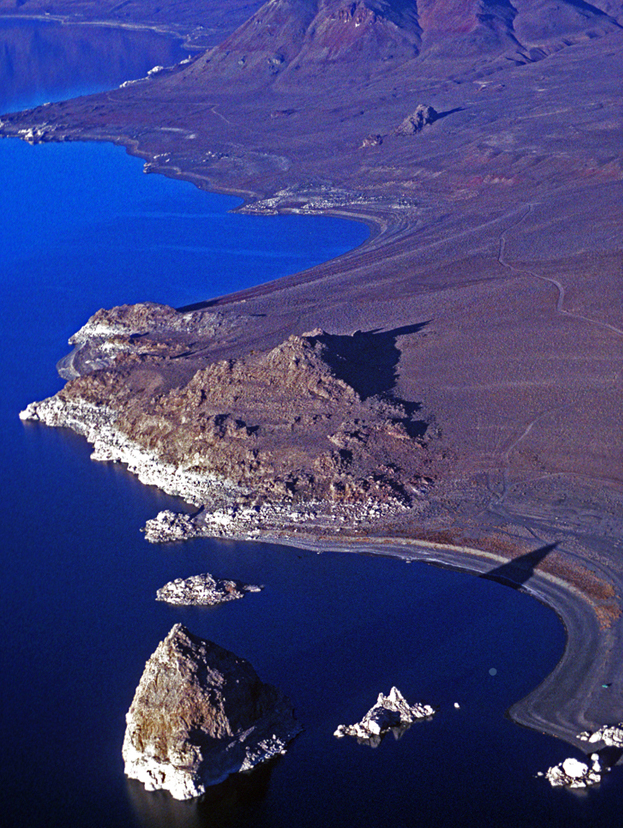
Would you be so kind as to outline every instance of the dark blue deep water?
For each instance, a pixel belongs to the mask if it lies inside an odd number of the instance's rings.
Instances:
[[[513,725],[503,715],[508,706],[531,690],[557,662],[565,643],[563,630],[553,612],[513,590],[463,574],[381,558],[309,553],[273,546],[202,541],[162,548],[145,543],[138,529],[159,509],[178,505],[170,498],[143,486],[119,466],[91,463],[87,444],[73,434],[21,423],[16,415],[27,402],[49,395],[61,386],[53,365],[66,351],[65,341],[98,307],[149,299],[180,306],[297,271],[362,243],[367,229],[335,220],[290,217],[252,218],[226,213],[236,200],[201,193],[190,185],[142,174],[140,163],[115,147],[91,145],[28,146],[15,140],[0,142],[1,363],[0,432],[2,466],[2,659],[1,824],[34,828],[132,828],[371,826],[559,826],[620,824],[623,780],[617,771],[586,798],[551,790],[533,774],[571,753],[564,744]],[[147,658],[175,622],[248,658],[262,677],[287,691],[305,728],[285,758],[221,786],[200,802],[180,803],[124,779],[120,753],[125,714]],[[434,721],[414,726],[400,741],[386,740],[376,751],[331,736],[336,724],[356,721],[394,683],[410,698],[440,706]],[[154,602],[154,591],[170,579],[206,571],[265,585],[264,591],[217,609],[173,608]],[[146,66],[159,62],[157,51],[172,45],[141,39]],[[82,82],[69,63],[66,95]],[[101,67],[97,86],[120,82]]]

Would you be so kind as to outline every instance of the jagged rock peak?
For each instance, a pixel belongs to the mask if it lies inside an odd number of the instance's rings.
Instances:
[[[189,799],[203,794],[208,786],[237,771],[247,770],[276,755],[285,753],[287,745],[301,729],[294,718],[291,705],[275,687],[261,682],[250,663],[212,642],[193,635],[182,624],[176,624],[148,660],[126,719],[127,723],[122,752],[127,776],[141,781],[148,790],[167,789],[175,799]]]

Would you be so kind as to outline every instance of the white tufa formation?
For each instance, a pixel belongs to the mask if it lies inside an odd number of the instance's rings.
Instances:
[[[619,748],[623,748],[623,722],[616,725],[605,725],[593,732],[587,731],[578,734],[579,740],[587,741],[592,744],[603,742],[605,746]]]
[[[550,767],[544,775],[552,787],[585,788],[597,784],[601,781],[602,767],[598,754],[591,754],[591,766],[572,757],[566,759],[557,765]]]
[[[431,718],[435,712],[434,708],[428,705],[418,703],[410,706],[400,691],[394,685],[387,696],[379,692],[376,704],[369,710],[360,722],[352,725],[339,725],[334,734],[338,739],[347,736],[353,736],[359,739],[364,740],[376,746],[387,732],[391,730],[398,737],[413,723],[418,720]]]
[[[215,605],[241,598],[248,592],[260,592],[263,587],[245,584],[229,579],[215,579],[211,574],[207,573],[183,579],[178,578],[168,583],[157,591],[156,600],[175,605]]]

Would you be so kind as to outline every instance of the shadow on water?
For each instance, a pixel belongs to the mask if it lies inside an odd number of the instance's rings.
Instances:
[[[613,768],[620,763],[623,756],[623,749],[613,746],[608,746],[597,751],[603,765],[608,768]]]
[[[546,545],[512,560],[493,569],[479,576],[479,578],[496,581],[515,588],[520,588],[533,574],[538,564],[552,551],[558,546],[558,542]]]
[[[141,782],[126,779],[128,797],[138,823],[146,828],[210,828],[214,826],[225,828],[248,824],[253,815],[257,816],[267,796],[272,773],[281,758],[277,757],[249,771],[231,775],[224,781],[207,789],[206,793],[198,799],[183,801],[175,800],[167,791],[146,791]]]

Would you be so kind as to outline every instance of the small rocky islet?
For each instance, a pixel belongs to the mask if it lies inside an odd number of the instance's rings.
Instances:
[[[289,743],[302,731],[289,700],[276,688],[262,682],[249,662],[212,642],[194,635],[179,622],[173,627],[148,660],[126,717],[126,728],[122,751],[125,775],[139,781],[150,791],[166,790],[177,800],[193,799],[205,793],[207,788],[234,773],[246,771],[287,751]],[[397,739],[418,719],[431,719],[435,711],[431,706],[420,704],[410,705],[395,686],[388,695],[379,694],[377,701],[360,722],[352,726],[340,725],[334,733],[339,738],[348,735],[374,747],[391,731]]]
[[[349,736],[355,737],[359,742],[376,748],[381,741],[390,731],[396,738],[400,738],[413,723],[419,720],[429,720],[435,715],[435,709],[430,705],[419,703],[410,705],[399,690],[394,685],[387,696],[380,692],[376,703],[365,715],[360,722],[350,725],[339,725],[333,734],[338,738]]]
[[[258,592],[262,591],[262,586],[250,585],[230,579],[216,579],[210,573],[206,573],[186,578],[178,578],[169,582],[159,589],[156,594],[156,600],[161,601],[174,605],[214,606],[234,600],[240,599],[250,592]]]

